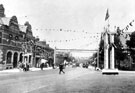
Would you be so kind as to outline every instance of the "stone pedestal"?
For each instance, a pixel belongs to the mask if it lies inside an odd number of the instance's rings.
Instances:
[[[102,72],[102,74],[112,75],[119,74],[118,71],[118,69],[103,69]]]

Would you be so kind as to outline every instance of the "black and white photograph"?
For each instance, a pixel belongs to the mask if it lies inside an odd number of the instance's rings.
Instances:
[[[0,93],[135,93],[135,0],[0,0]]]

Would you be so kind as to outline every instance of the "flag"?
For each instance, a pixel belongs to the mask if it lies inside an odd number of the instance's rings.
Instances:
[[[107,10],[105,20],[106,21],[109,17],[109,12],[107,8]]]
[[[129,24],[131,26],[133,26],[131,21]]]

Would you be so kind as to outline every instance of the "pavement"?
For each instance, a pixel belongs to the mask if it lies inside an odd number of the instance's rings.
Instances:
[[[13,69],[0,70],[0,73],[11,73],[24,72],[22,69],[15,68]],[[31,69],[28,71],[40,71],[42,69],[40,68],[33,67],[28,69]],[[48,68],[43,68],[43,70],[49,70],[53,68],[51,67],[46,67]],[[89,65],[89,69],[94,69],[94,67],[90,66]],[[70,67],[72,67],[71,65]],[[57,68],[56,66],[55,68]]]
[[[0,73],[10,73],[21,72],[25,72],[21,69],[16,68],[12,69],[1,70]],[[28,71],[40,71],[41,69],[42,68],[37,68],[33,67],[28,69],[31,69]],[[49,68],[43,68],[43,70],[49,70],[53,68],[51,67],[47,67]]]

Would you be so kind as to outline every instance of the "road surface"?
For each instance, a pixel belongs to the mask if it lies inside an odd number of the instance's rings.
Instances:
[[[101,75],[103,74],[99,71],[95,71],[91,69],[82,68],[76,67],[78,68],[73,68],[69,67],[65,69],[66,74],[58,74],[58,69],[54,69],[42,71],[29,72],[11,73],[4,73],[0,74],[0,93],[135,93],[135,72],[120,72],[119,75]]]

